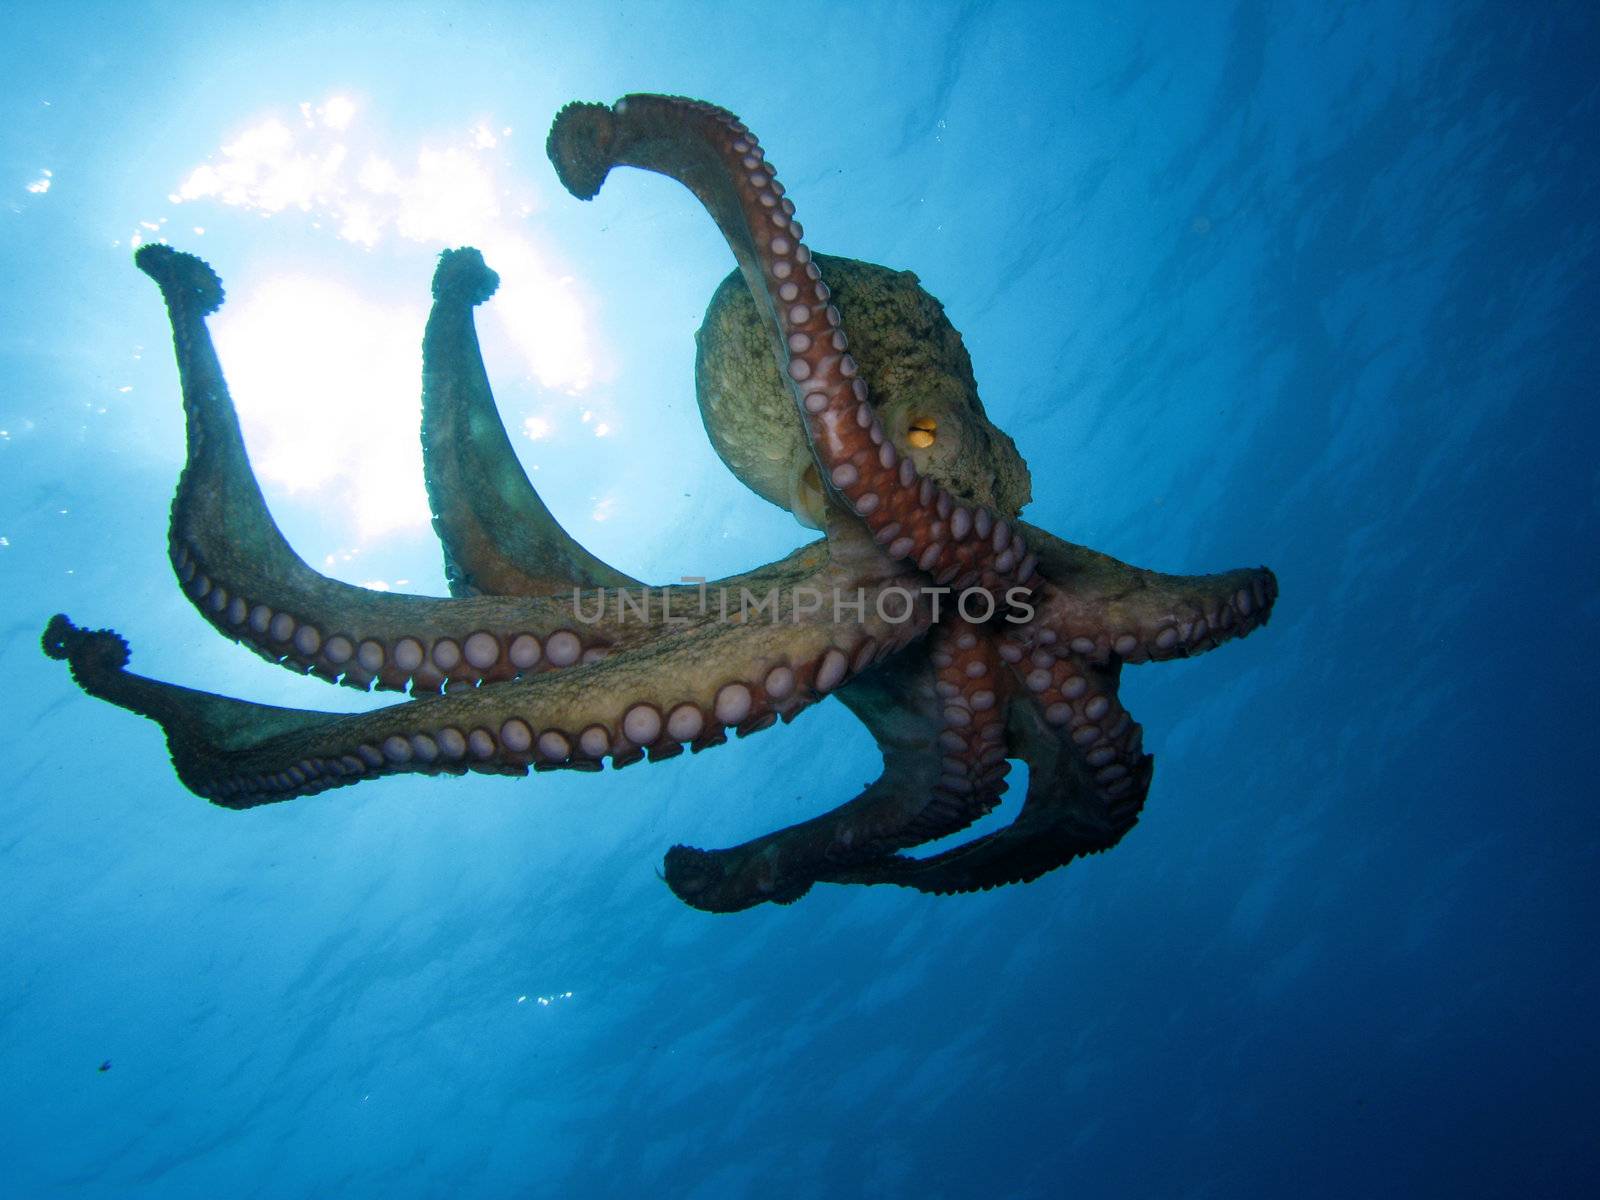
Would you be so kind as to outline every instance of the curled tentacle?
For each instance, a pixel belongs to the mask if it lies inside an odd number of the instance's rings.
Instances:
[[[883,751],[884,771],[863,793],[833,811],[729,849],[706,851],[678,845],[666,854],[663,877],[681,900],[705,911],[734,912],[765,901],[787,902],[800,898],[817,878],[844,865],[870,860],[963,830],[995,805],[1004,792],[1006,774],[1004,669],[995,653],[992,635],[957,620],[936,627],[926,654],[914,649],[862,676],[840,693],[840,699],[862,718]]]
[[[845,619],[820,611],[796,621],[794,596],[780,597],[772,619],[720,620],[716,616],[621,655],[523,681],[423,698],[370,713],[334,714],[273,708],[150,680],[126,671],[127,646],[115,633],[83,631],[58,615],[43,635],[46,653],[69,662],[75,680],[88,692],[157,721],[164,728],[179,776],[191,790],[226,807],[245,809],[393,773],[525,773],[528,767],[598,769],[606,757],[617,767],[721,744],[730,728],[743,735],[786,721],[884,656],[897,652],[927,627],[929,613],[918,609],[905,621],[882,620],[869,593],[864,616]]]
[[[629,165],[671,176],[691,189],[721,228],[761,309],[779,362],[783,365],[825,483],[864,520],[887,554],[958,588],[981,586],[998,596],[1037,585],[1034,558],[1020,535],[1011,534],[1006,549],[995,551],[988,531],[1005,518],[963,502],[928,478],[887,439],[848,347],[839,312],[793,217],[794,209],[754,136],[734,115],[713,106],[682,98],[632,94],[611,106],[572,103],[557,116],[548,140],[548,152],[565,187],[581,199],[593,198],[613,165]]]
[[[1109,803],[1122,804],[1138,793],[1140,803],[1149,778],[1148,759],[1142,748],[1143,730],[1121,704],[1117,685],[1122,663],[1097,664],[1070,654],[1057,656],[1046,651],[1036,651],[1012,667],[1025,693],[1049,729],[1056,731],[1080,762],[1096,793]]]
[[[131,654],[126,641],[112,630],[89,631],[76,626],[60,613],[50,620],[42,637],[42,649],[51,658],[67,662],[74,680],[86,693],[157,721],[165,730],[175,766],[183,783],[199,793],[212,776],[205,765],[263,740],[311,732],[339,715],[251,703],[148,679],[125,670]]]
[[[453,594],[544,596],[581,588],[637,586],[638,582],[595,557],[561,527],[531,484],[516,455],[497,410],[476,335],[472,310],[491,296],[499,280],[476,249],[465,248],[443,252],[433,280],[434,302],[423,343],[423,402],[422,437],[426,486],[445,556],[446,574]]]
[[[938,894],[975,891],[1030,881],[1081,856],[1111,848],[1136,824],[1152,777],[1153,759],[1138,752],[1130,783],[1113,797],[1096,781],[1075,738],[1047,724],[1038,704],[1014,703],[1009,710],[1007,736],[1013,752],[1029,766],[1029,786],[1022,808],[1012,825],[924,859],[898,855],[844,865],[821,877],[835,883],[889,883]],[[1115,676],[1098,675],[1094,683],[1100,694],[1114,694]]]
[[[1022,811],[1011,826],[926,859],[896,856],[851,864],[819,877],[833,882],[892,883],[938,893],[979,890],[1031,880],[1080,856],[1110,848],[1135,824],[1149,791],[1154,759],[1143,752],[1141,728],[1120,703],[1117,684],[1122,664],[1197,654],[1266,623],[1278,591],[1275,577],[1265,568],[1194,577],[1169,576],[1142,570],[1027,526],[1048,584],[1032,597],[1038,608],[1030,625],[1012,629],[999,642],[999,654],[1009,664],[1025,702],[1011,705],[1007,737],[1030,768],[1029,790]]]

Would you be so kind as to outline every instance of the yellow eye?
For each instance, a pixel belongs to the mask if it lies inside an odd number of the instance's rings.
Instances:
[[[937,427],[936,422],[931,416],[915,419],[910,425],[907,436],[907,440],[910,446],[916,449],[925,449],[934,444]]]

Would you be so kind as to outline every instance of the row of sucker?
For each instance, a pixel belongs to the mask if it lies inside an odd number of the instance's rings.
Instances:
[[[1071,742],[1098,795],[1110,805],[1113,816],[1131,821],[1143,804],[1153,760],[1142,752],[1142,729],[1121,704],[1114,687],[1105,686],[1105,676],[1068,647],[1063,647],[1053,629],[1042,628],[1006,635],[999,647],[999,654],[1010,666],[1050,727],[1060,730]]]
[[[493,725],[422,724],[415,729],[341,748],[339,752],[306,757],[262,771],[247,770],[202,781],[196,790],[225,806],[241,808],[310,794],[374,777],[395,773],[462,774],[468,771],[515,775],[550,769],[600,770],[606,757],[618,769],[646,758],[656,761],[681,754],[686,748],[696,753],[725,742],[730,728],[741,738],[795,717],[801,710],[844,685],[859,672],[902,649],[903,639],[879,640],[868,635],[848,649],[835,646],[803,664],[775,661],[752,679],[726,681],[707,701],[690,698],[665,706],[643,701],[625,706],[610,720],[574,728],[554,725],[542,728],[526,716],[506,715]]]
[[[1271,571],[1262,568],[1250,572],[1248,581],[1229,593],[1208,597],[1203,607],[1197,603],[1194,609],[1144,626],[1105,630],[1074,630],[1070,621],[1061,624],[1045,645],[1053,645],[1058,633],[1061,645],[1079,658],[1105,664],[1114,654],[1120,661],[1133,664],[1182,658],[1205,652],[1229,640],[1242,637],[1268,622],[1278,591],[1277,580]],[[1043,641],[1044,630],[1034,640]]]
[[[848,338],[821,272],[802,238],[802,228],[756,138],[729,114],[722,114],[728,132],[724,142],[761,264],[787,354],[784,368],[797,396],[814,446],[823,458],[829,484],[847,500],[891,558],[914,562],[918,569],[959,590],[979,585],[995,591],[1034,580],[1036,560],[1006,521],[983,506],[965,504],[918,471],[910,456],[901,454],[885,434],[848,347]]]
[[[291,665],[327,680],[365,689],[436,693],[448,683],[453,688],[514,679],[543,671],[598,661],[606,655],[608,647],[597,643],[586,645],[575,629],[563,628],[547,632],[474,630],[458,638],[404,635],[379,639],[345,631],[326,631],[314,622],[246,596],[209,574],[193,546],[176,540],[171,549],[172,563],[184,590],[198,609],[221,633],[245,644],[270,661]]]
[[[994,808],[1006,790],[1006,777],[1010,772],[1005,739],[1005,709],[995,637],[964,621],[953,617],[935,628],[928,656],[935,669],[933,683],[922,692],[938,713],[935,747],[939,769],[921,808],[907,818],[900,812],[880,814],[870,823],[841,822],[827,856],[836,863],[858,861],[957,833]]]
[[[961,830],[996,806],[1005,790],[1009,770],[1000,661],[996,652],[996,637],[958,618],[940,627],[942,636],[929,655],[936,672],[934,688],[940,711],[939,747],[941,772],[915,830],[921,842]]]
[[[693,130],[716,155],[735,192],[779,332],[785,370],[827,481],[866,523],[889,557],[913,563],[937,582],[960,591],[980,586],[999,599],[1012,587],[1038,588],[1037,560],[1015,528],[988,508],[961,500],[920,472],[887,438],[871,404],[829,290],[794,218],[795,208],[754,134],[736,116],[716,106],[677,97],[630,96],[615,104],[616,119],[645,126],[664,117]],[[651,161],[640,165],[672,175],[676,164]],[[562,113],[552,137],[553,156],[560,155]]]

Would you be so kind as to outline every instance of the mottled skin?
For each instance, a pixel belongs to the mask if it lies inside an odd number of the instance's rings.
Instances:
[[[923,289],[914,273],[817,253],[815,258],[847,323],[852,352],[871,389],[873,407],[889,438],[912,459],[920,473],[1008,517],[1015,517],[1031,498],[1031,477],[1011,438],[989,422],[980,400],[969,354],[938,300]],[[737,271],[717,288],[697,337],[696,390],[704,423],[715,449],[732,471],[756,492],[814,528],[822,528],[823,489],[795,400],[774,359],[760,313]],[[912,447],[907,439],[913,422],[932,422],[938,432],[928,447]]]
[[[43,643],[87,691],[160,722],[184,784],[224,807],[247,808],[387,774],[596,769],[697,751],[767,727],[835,691],[868,727],[884,752],[883,776],[835,811],[722,852],[675,847],[665,861],[666,882],[688,903],[716,912],[796,899],[816,882],[894,883],[940,893],[1023,881],[1115,843],[1138,818],[1153,764],[1116,693],[1122,664],[1195,654],[1266,621],[1277,587],[1265,568],[1189,578],[1153,574],[1062,541],[1017,519],[1030,479],[1011,439],[987,421],[960,336],[911,274],[808,253],[788,200],[750,132],[727,112],[690,100],[636,95],[613,106],[571,105],[555,121],[548,149],[564,185],[588,199],[619,163],[659,171],[684,181],[718,221],[741,268],[716,294],[699,337],[696,392],[717,452],[744,482],[826,536],[766,567],[701,588],[681,585],[650,591],[590,554],[559,526],[522,472],[497,413],[477,345],[472,313],[498,282],[473,249],[441,255],[424,346],[423,440],[426,478],[452,598],[371,592],[320,576],[293,552],[274,525],[254,478],[204,318],[223,302],[220,282],[203,262],[160,245],[141,248],[137,264],[159,284],[170,312],[187,419],[188,457],[171,513],[170,557],[186,592],[220,632],[284,666],[352,686],[411,690],[413,700],[356,715],[273,708],[157,682],[128,672],[125,642],[54,617]],[[964,828],[999,802],[1011,758],[1030,765],[1029,793],[1013,825],[922,861],[901,852]]]

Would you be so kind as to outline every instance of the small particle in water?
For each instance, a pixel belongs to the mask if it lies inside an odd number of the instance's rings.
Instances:
[[[102,1061],[97,1070],[102,1073],[108,1072],[112,1066],[112,1062],[110,1059]]]

